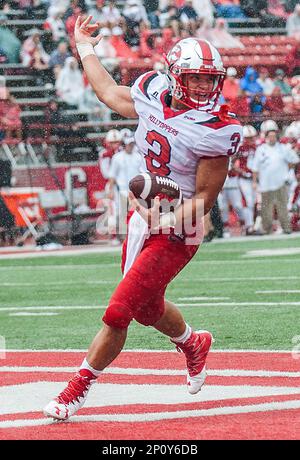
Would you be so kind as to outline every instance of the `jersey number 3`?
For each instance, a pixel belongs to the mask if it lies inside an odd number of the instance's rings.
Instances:
[[[167,138],[161,134],[153,130],[147,132],[146,141],[153,147],[155,142],[159,148],[159,152],[156,154],[153,150],[149,149],[145,158],[146,163],[148,171],[159,175],[166,176],[170,173],[170,169],[167,164],[170,162],[171,152],[171,147]]]

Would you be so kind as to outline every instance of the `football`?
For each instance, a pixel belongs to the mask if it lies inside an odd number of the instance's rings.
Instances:
[[[153,205],[153,201],[156,196],[159,196],[160,200],[160,212],[170,212],[177,208],[182,202],[182,193],[177,183],[173,180],[167,177],[158,175],[148,172],[147,173],[139,174],[129,181],[129,188],[142,206],[149,208]]]

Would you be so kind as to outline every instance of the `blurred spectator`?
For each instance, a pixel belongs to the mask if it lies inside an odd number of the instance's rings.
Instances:
[[[286,11],[284,3],[285,3],[285,0],[268,0],[268,12],[273,15],[276,16],[281,17],[285,19],[289,16],[287,12]]]
[[[295,7],[294,12],[288,17],[286,25],[287,35],[290,36],[294,36],[295,34],[300,32],[300,4],[297,4]]]
[[[279,27],[285,27],[285,19],[277,16],[273,14],[269,11],[268,0],[240,0],[240,5],[243,11],[247,17],[259,18],[261,21],[260,23],[261,27],[272,27],[270,28]]]
[[[144,5],[151,27],[151,28],[155,29],[160,27],[159,22],[160,11],[159,6],[159,0],[144,0]]]
[[[254,69],[250,66],[248,66],[245,73],[245,76],[241,79],[240,84],[241,89],[246,92],[247,95],[251,96],[258,93],[262,94],[263,93],[263,89],[259,83],[257,81],[258,76],[256,70]]]
[[[66,41],[61,41],[58,45],[56,49],[51,53],[49,63],[49,67],[53,67],[58,66],[63,67],[65,62],[68,57],[70,57],[70,53],[68,50],[68,45]]]
[[[8,58],[6,62],[13,63],[19,63],[21,44],[20,40],[16,37],[15,33],[6,26],[7,17],[4,15],[0,15],[0,37],[1,49],[3,50],[3,54]]]
[[[160,21],[160,25],[163,29],[165,27],[171,28],[175,37],[179,37],[180,33],[178,32],[180,31],[179,22],[180,15],[179,10],[176,5],[176,1],[174,0],[168,0],[168,2],[166,6],[161,10]]]
[[[286,76],[284,70],[280,69],[276,69],[275,74],[274,85],[279,87],[281,91],[281,94],[284,96],[290,95],[292,90],[291,86],[286,82]]]
[[[226,21],[222,18],[217,18],[214,26],[209,32],[209,36],[208,40],[217,48],[244,48],[244,46],[240,40],[232,35],[227,29],[227,25]]]
[[[259,71],[259,76],[257,80],[258,84],[262,87],[263,90],[263,94],[266,96],[270,96],[273,92],[275,86],[273,81],[270,77],[269,79],[269,72],[267,68],[266,67],[262,67]]]
[[[22,130],[21,111],[20,107],[14,98],[10,93],[7,87],[4,95],[4,97],[0,99],[0,121],[1,129],[5,131],[5,139],[15,139],[18,141],[22,141]]]
[[[293,80],[293,88],[291,93],[292,97],[292,107],[291,107],[293,112],[300,112],[300,78],[294,77]]]
[[[300,34],[295,34],[296,42],[287,54],[285,59],[285,63],[287,67],[287,72],[288,76],[292,76],[300,74]]]
[[[111,44],[112,44],[116,52],[116,56],[118,57],[129,58],[134,58],[137,56],[136,55],[131,48],[125,41],[123,36],[123,32],[121,28],[119,26],[115,26],[112,30]]]
[[[82,74],[78,67],[78,61],[73,57],[68,57],[65,62],[64,66],[60,73],[56,82],[56,88],[57,94],[67,105],[72,106],[76,108],[82,99],[84,90],[84,82]]]
[[[126,26],[125,36],[125,40],[131,47],[135,47],[139,46],[140,40],[140,26],[144,23],[148,23],[148,19],[146,11],[143,5],[137,0],[127,0],[123,9],[122,14],[125,20]]]
[[[287,208],[288,202],[288,196],[286,182],[288,176],[289,168],[296,164],[299,160],[294,151],[285,145],[279,143],[276,130],[265,131],[265,143],[259,146],[256,151],[252,165],[253,177],[253,184],[255,191],[257,187],[257,183],[259,183],[259,190],[262,195],[262,222],[264,230],[269,235],[273,230],[273,210],[275,204],[276,206],[277,214],[284,233],[291,233]]]
[[[117,57],[117,52],[115,48],[111,42],[111,30],[105,27],[100,30],[102,37],[101,41],[94,47],[96,55],[100,58],[101,62],[104,66],[109,72],[113,72],[118,65],[119,61]]]
[[[115,3],[117,3],[113,0],[109,0],[107,5],[102,8],[102,21],[107,24],[111,26],[118,25],[120,21],[121,17],[120,10],[116,7]],[[101,0],[100,1],[98,0],[97,5],[101,3]]]
[[[275,113],[279,114],[283,114],[286,110],[285,109],[285,105],[282,97],[280,88],[277,86],[275,86],[271,95],[266,96],[266,101],[264,107],[264,114],[270,116]]]
[[[27,67],[35,65],[39,68],[40,63],[47,64],[49,60],[49,55],[45,52],[44,48],[40,39],[41,35],[41,31],[34,28],[29,32],[29,36],[22,45],[21,52],[21,56],[22,64]]]
[[[243,91],[240,87],[238,97],[235,99],[231,100],[231,108],[232,112],[239,116],[243,116],[246,117],[250,115],[250,110],[249,99],[245,91]]]
[[[85,13],[87,10],[85,2],[85,0],[72,0],[69,2],[69,6],[65,12],[63,19],[66,21],[68,20],[70,16],[73,16],[77,12],[79,11]]]
[[[64,9],[63,9],[59,7],[55,8],[52,8],[48,10],[51,11],[44,24],[44,29],[49,30],[51,31],[52,35],[52,40],[56,43],[60,41],[62,39],[66,39],[67,35],[64,23],[62,19],[64,13]]]
[[[266,97],[259,93],[255,93],[257,94],[253,94],[250,99],[250,110],[252,114],[262,114],[264,110],[264,106],[266,101]]]
[[[79,110],[88,112],[88,120],[92,122],[101,122],[99,121],[107,122],[111,121],[111,115],[112,111],[104,104],[98,99],[95,93],[89,83],[84,89],[83,96],[79,103]],[[101,128],[95,128],[95,130],[101,130]]]
[[[217,16],[227,18],[245,18],[245,14],[240,6],[240,0],[217,0],[215,3],[216,13],[217,11]]]
[[[105,0],[96,0],[96,2],[93,6],[88,9],[88,14],[92,16],[93,20],[93,22],[97,22],[98,20],[100,23],[104,23],[103,12]]]
[[[195,34],[198,16],[197,12],[196,11],[193,6],[193,0],[185,0],[183,5],[179,10],[179,17],[180,21],[184,24],[185,28],[189,29],[191,33],[191,36]]]
[[[211,26],[212,26],[214,19],[214,14],[215,8],[212,1],[210,0],[204,0],[198,1],[200,0],[194,0],[193,2],[193,6],[197,13],[199,19],[205,20],[205,22]]]
[[[227,102],[230,104],[232,101],[238,97],[240,88],[239,81],[237,77],[237,72],[236,68],[230,66],[227,70],[227,78],[225,79],[223,88],[222,93],[225,100]]]

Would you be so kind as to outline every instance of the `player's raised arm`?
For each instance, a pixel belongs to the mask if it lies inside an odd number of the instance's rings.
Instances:
[[[93,47],[101,40],[101,35],[94,37],[91,36],[99,27],[99,23],[91,24],[92,16],[88,16],[85,20],[80,16],[78,16],[75,26],[74,34],[75,38],[76,46],[88,79],[99,100],[101,101],[111,109],[123,116],[129,118],[137,118],[137,114],[134,107],[134,103],[130,93],[130,88],[125,86],[119,86],[102,65],[96,55]]]

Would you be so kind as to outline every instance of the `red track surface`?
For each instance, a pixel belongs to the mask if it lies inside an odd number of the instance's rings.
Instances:
[[[81,409],[76,417],[65,423],[51,424],[40,411],[48,399],[35,403],[32,410],[27,410],[22,407],[22,397],[28,406],[28,397],[34,402],[40,396],[37,389],[40,381],[44,392],[48,385],[62,385],[72,374],[64,369],[58,372],[51,371],[51,367],[75,367],[81,363],[84,353],[68,352],[8,352],[5,360],[0,360],[0,394],[5,404],[0,404],[0,439],[100,439],[107,440],[126,439],[189,440],[212,439],[299,439],[300,427],[300,362],[287,353],[210,353],[208,364],[208,373],[218,374],[225,370],[248,371],[248,375],[236,375],[232,376],[210,375],[202,392],[194,397],[186,394],[184,375],[151,375],[139,375],[133,370],[131,375],[122,374],[132,369],[184,370],[184,357],[178,353],[124,352],[113,362],[113,367],[121,368],[118,374],[107,373],[100,377],[93,394],[96,402],[99,393],[99,404]],[[113,389],[120,388],[126,401],[126,393],[130,400],[128,404],[104,401],[101,384]],[[172,391],[165,385],[173,386],[176,401],[164,401],[162,395],[154,391]],[[278,371],[283,375],[268,376],[263,373],[258,376],[251,376],[251,371]],[[34,369],[28,372],[18,371],[17,367],[48,367],[47,371],[38,372]],[[137,388],[141,392],[145,391],[144,403],[137,402],[132,404]],[[284,376],[288,372],[298,372],[293,376]],[[19,401],[14,405],[13,394]],[[229,392],[227,396],[222,396],[223,392]],[[165,419],[153,420],[157,416]],[[250,388],[251,396],[245,390]],[[6,370],[1,371],[1,366],[5,366]]]

